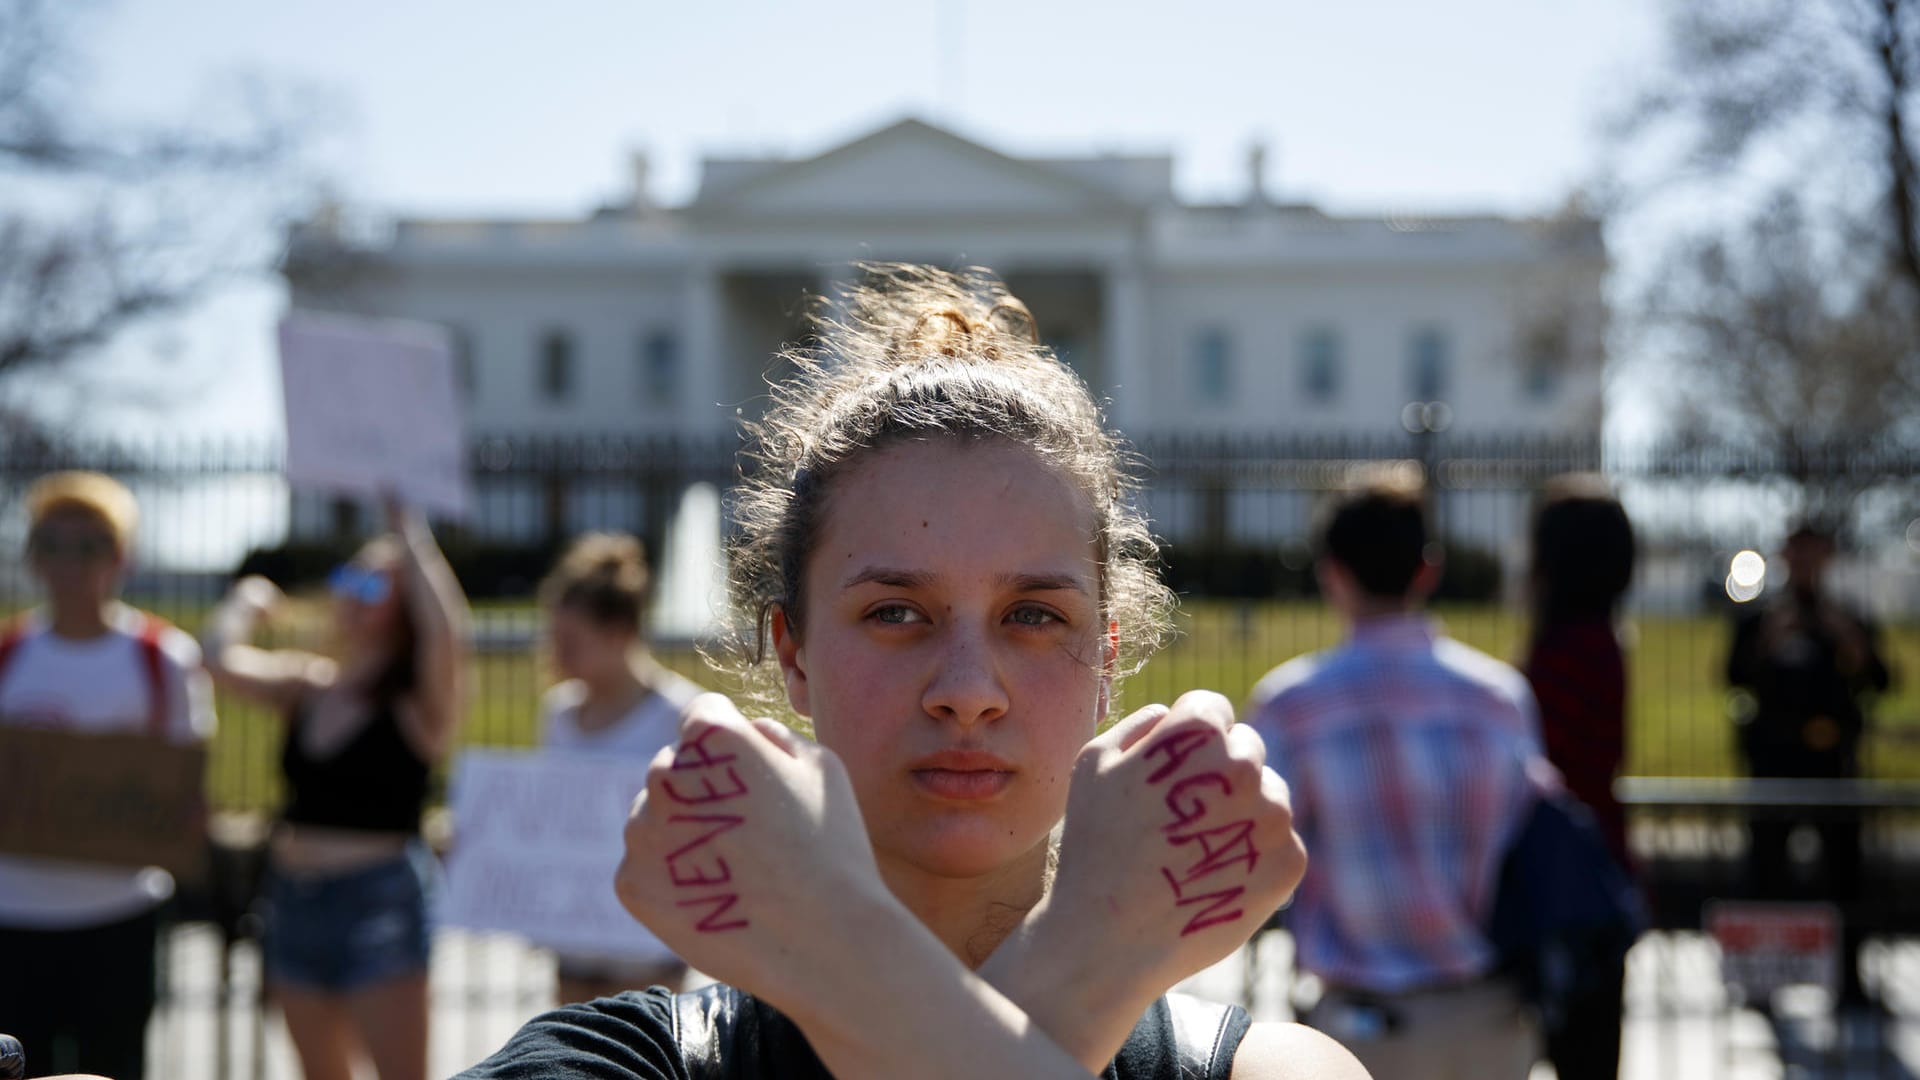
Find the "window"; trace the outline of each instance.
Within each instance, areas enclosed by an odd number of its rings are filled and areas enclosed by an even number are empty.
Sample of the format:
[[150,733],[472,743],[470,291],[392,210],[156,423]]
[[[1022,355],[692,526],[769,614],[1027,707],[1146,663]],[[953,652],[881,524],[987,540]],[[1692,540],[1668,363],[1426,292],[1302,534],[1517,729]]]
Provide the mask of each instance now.
[[545,334],[540,344],[539,365],[540,390],[548,401],[564,401],[572,395],[574,374],[574,347],[571,337],[563,331],[554,330]]
[[477,399],[479,390],[477,366],[471,334],[462,327],[448,327],[451,346],[456,389],[463,400],[470,401]]
[[1523,394],[1530,400],[1543,401],[1552,398],[1559,387],[1568,351],[1567,330],[1563,323],[1537,325],[1527,334],[1524,342],[1521,377]]
[[1443,331],[1435,328],[1425,328],[1416,332],[1411,340],[1409,392],[1412,400],[1424,402],[1445,400],[1449,392],[1450,364],[1449,343]]
[[1197,399],[1208,404],[1225,404],[1232,395],[1231,344],[1225,330],[1209,329],[1200,332],[1195,339],[1193,357],[1194,368],[1193,381]]
[[640,353],[640,382],[644,399],[657,404],[671,404],[678,399],[680,378],[680,351],[677,337],[671,331],[659,330],[646,334],[642,339]]
[[1301,346],[1301,388],[1304,399],[1312,402],[1325,403],[1335,400],[1339,395],[1341,387],[1341,341],[1336,331],[1328,327],[1316,327],[1303,334]]

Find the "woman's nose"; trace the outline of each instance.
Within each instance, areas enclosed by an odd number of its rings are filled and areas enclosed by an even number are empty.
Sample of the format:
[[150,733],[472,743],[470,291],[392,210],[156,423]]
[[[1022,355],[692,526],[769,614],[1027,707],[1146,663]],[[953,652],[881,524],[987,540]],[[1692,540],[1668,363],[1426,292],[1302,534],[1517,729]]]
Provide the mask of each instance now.
[[956,626],[948,631],[923,699],[923,708],[933,717],[967,726],[990,722],[1005,714],[1009,706],[1007,690],[991,643],[980,632]]

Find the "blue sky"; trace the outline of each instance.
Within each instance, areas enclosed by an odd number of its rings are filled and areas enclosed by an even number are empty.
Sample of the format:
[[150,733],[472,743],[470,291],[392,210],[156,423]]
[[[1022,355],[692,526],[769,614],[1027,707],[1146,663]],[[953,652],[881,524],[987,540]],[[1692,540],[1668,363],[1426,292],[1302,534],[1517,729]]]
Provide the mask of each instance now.
[[[1276,195],[1352,212],[1395,210],[1546,212],[1605,160],[1598,121],[1621,103],[1658,48],[1657,0],[1451,0],[1447,3],[1005,2],[1001,0],[756,2],[676,4],[573,0],[504,6],[443,1],[119,0],[90,8],[80,50],[96,105],[116,115],[176,115],[206,101],[237,71],[315,85],[338,105],[339,121],[319,155],[344,195],[358,204],[406,213],[573,215],[623,191],[629,150],[651,155],[656,196],[673,203],[691,193],[701,153],[810,153],[906,114],[924,116],[1015,154],[1158,150],[1175,154],[1181,194],[1195,200],[1234,197],[1244,190],[1246,147],[1257,137],[1270,145],[1269,186]],[[163,335],[181,372],[210,383],[168,426],[271,432],[278,409],[270,329],[281,299],[270,284],[239,290],[166,335],[142,334],[123,352],[128,371],[139,371]]]

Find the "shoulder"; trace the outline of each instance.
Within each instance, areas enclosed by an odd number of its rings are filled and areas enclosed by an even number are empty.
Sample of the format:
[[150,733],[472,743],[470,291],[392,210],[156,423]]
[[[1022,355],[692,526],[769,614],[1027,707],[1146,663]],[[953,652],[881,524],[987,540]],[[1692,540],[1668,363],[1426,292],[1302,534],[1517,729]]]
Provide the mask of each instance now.
[[0,620],[0,641],[21,641],[45,632],[48,626],[47,616],[42,608],[29,608],[17,612]]
[[1485,691],[1503,702],[1530,713],[1533,708],[1533,692],[1524,674],[1513,666],[1473,647],[1448,637],[1436,639],[1434,650],[1436,661],[1450,673],[1467,684]]
[[150,639],[156,644],[162,659],[178,669],[187,670],[199,667],[202,661],[201,649],[196,639],[190,634],[162,617],[124,603],[117,603],[113,609],[110,624],[115,632],[136,642],[143,642]]
[[1231,1077],[1235,1080],[1367,1080],[1369,1073],[1351,1053],[1327,1035],[1297,1023],[1254,1023],[1244,1036],[1234,1057]]
[[1277,666],[1257,682],[1249,698],[1254,709],[1286,704],[1287,699],[1307,689],[1328,670],[1328,661],[1333,657],[1333,650],[1300,655]]
[[704,693],[705,689],[690,679],[668,669],[660,668],[652,686],[652,691],[677,711],[682,710],[696,697]]
[[584,696],[584,686],[577,680],[564,680],[547,689],[540,697],[539,710],[542,717],[550,722],[557,717],[578,708]]
[[642,992],[631,991],[607,998],[552,1010],[529,1021],[497,1052],[458,1076],[467,1080],[533,1080],[537,1078],[621,1078],[625,1080],[665,1080],[686,1075],[676,1039],[674,997],[662,988]]
[[158,638],[158,645],[163,656],[175,666],[184,671],[192,671],[202,666],[202,654],[199,644],[193,636],[177,626],[163,623]]
[[537,734],[539,745],[550,748],[572,746],[582,736],[572,720],[584,697],[584,686],[577,680],[565,680],[549,688],[541,695],[538,708],[539,722]]
[[16,655],[35,640],[46,633],[48,624],[41,609],[27,609],[0,621],[0,648]]

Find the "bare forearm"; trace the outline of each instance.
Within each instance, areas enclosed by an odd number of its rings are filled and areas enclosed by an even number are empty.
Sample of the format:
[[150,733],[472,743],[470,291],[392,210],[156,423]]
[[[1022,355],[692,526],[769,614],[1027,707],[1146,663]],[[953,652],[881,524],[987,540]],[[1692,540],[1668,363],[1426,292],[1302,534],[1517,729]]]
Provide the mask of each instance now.
[[229,650],[235,647],[248,645],[260,615],[257,609],[237,595],[229,594],[214,610],[203,627],[200,642],[205,667],[217,677],[229,667]]
[[1089,1071],[1098,1073],[1111,1061],[1150,1004],[1166,988],[1130,985],[1129,976],[1139,969],[1120,971],[1099,970],[1099,960],[1114,955],[1111,943],[1077,942],[1073,938],[1100,932],[1093,919],[1052,918],[1045,900],[978,970],[977,974],[1017,1006],[1062,1049]]
[[463,591],[425,523],[415,511],[405,511],[399,530],[404,550],[402,582],[407,603],[416,625],[422,713],[428,736],[441,749],[462,716],[466,677],[466,648],[471,620]]
[[1086,1080],[1098,1067],[1087,1067],[1059,1044],[1036,1018],[982,977],[966,969],[926,927],[896,903],[849,919],[850,934],[822,937],[839,943],[834,958],[822,964],[816,992],[783,1008],[802,1029],[830,1072],[843,1080],[879,1079],[906,1076],[959,1080],[982,1076],[1011,1076]]
[[452,645],[464,636],[470,619],[467,601],[456,577],[425,523],[416,512],[409,511],[399,531],[403,544],[406,573],[407,600],[421,634]]

